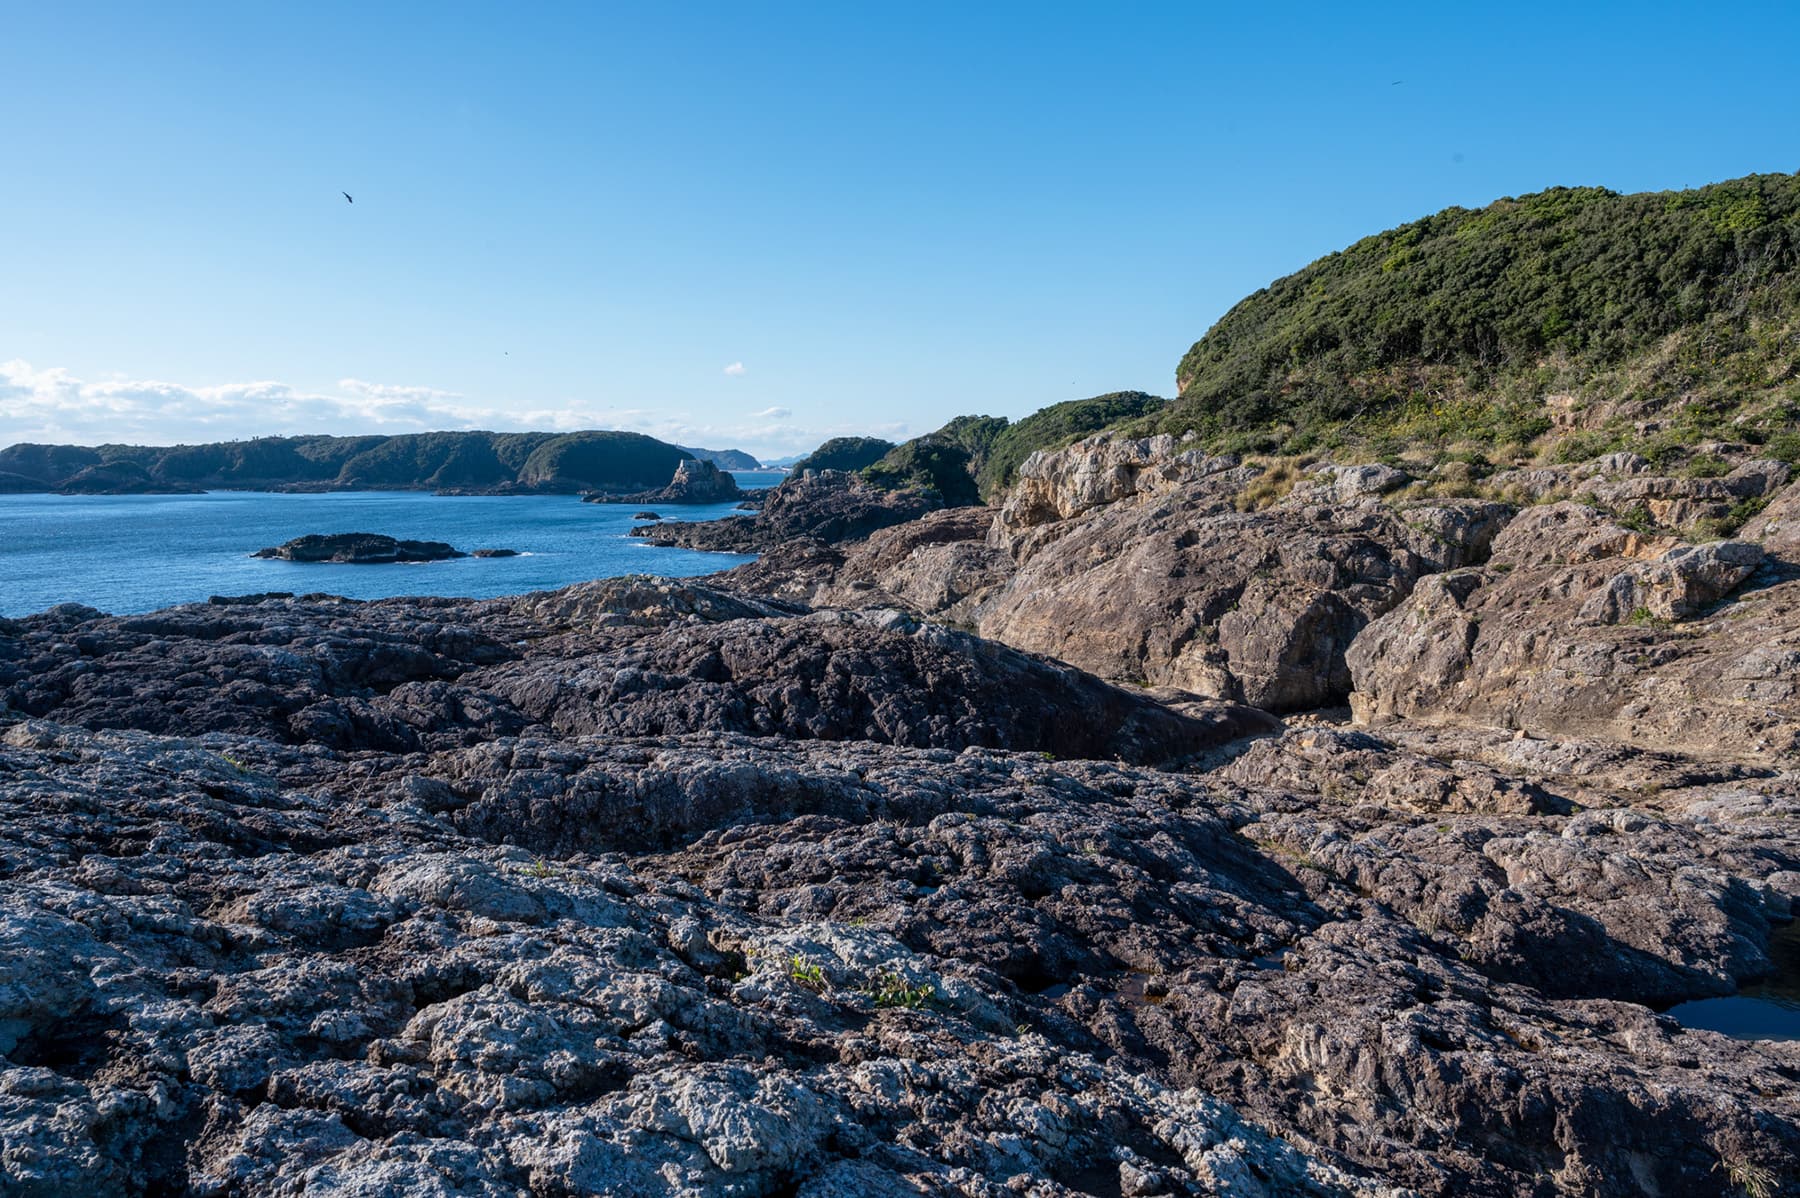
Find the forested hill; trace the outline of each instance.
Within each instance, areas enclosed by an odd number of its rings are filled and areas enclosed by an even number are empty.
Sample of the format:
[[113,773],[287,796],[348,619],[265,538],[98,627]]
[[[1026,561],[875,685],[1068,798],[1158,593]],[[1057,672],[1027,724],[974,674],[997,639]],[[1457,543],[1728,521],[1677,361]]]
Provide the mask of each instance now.
[[1519,445],[1550,431],[1543,400],[1552,393],[1572,396],[1594,448],[1618,441],[1649,414],[1677,422],[1692,436],[1774,437],[1793,427],[1800,400],[1800,175],[1757,175],[1687,191],[1621,194],[1598,188],[1561,188],[1495,202],[1480,210],[1453,208],[1362,240],[1273,283],[1238,303],[1186,353],[1177,372],[1180,399],[1140,427],[1197,431],[1219,446],[1297,453],[1353,441],[1410,441],[1422,436]]
[[995,498],[1014,481],[1019,465],[1035,450],[1057,448],[1072,440],[1119,423],[1143,418],[1162,409],[1168,401],[1140,392],[1119,392],[1053,404],[1015,422],[1002,417],[972,415],[957,417],[938,430],[902,444],[863,464],[865,478],[887,488],[918,487],[937,490],[949,506],[970,505]]
[[296,436],[166,447],[107,445],[95,447],[19,444],[0,451],[0,491],[141,492],[223,489],[318,490],[333,489],[413,489],[506,492],[635,491],[666,485],[680,462],[694,453],[635,432],[501,433],[474,431],[377,436]]

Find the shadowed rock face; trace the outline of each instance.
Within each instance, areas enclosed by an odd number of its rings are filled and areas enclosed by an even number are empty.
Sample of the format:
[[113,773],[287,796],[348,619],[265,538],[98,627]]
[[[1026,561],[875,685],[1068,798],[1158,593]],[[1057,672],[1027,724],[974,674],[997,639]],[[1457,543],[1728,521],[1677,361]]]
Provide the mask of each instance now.
[[422,600],[272,600],[258,605],[191,605],[145,616],[112,618],[84,609],[61,609],[16,623],[21,635],[0,639],[0,694],[16,712],[94,727],[135,728],[178,735],[225,731],[345,748],[399,749],[539,726],[556,733],[664,734],[707,731],[960,749],[975,746],[1152,763],[1174,761],[1276,726],[1260,712],[1223,706],[1196,719],[1061,665],[893,613],[804,613],[711,590],[643,579],[625,579],[487,603]]
[[1058,756],[1158,763],[1193,755],[1226,740],[1275,729],[1275,721],[1252,709],[1221,707],[1204,721],[1191,718],[1078,672],[977,638],[888,613],[830,613],[780,619],[753,619],[665,630],[599,655],[531,659],[480,674],[480,684],[531,718],[562,734],[599,733],[638,735],[712,731],[826,740],[865,740],[924,748],[986,747],[1050,753]]

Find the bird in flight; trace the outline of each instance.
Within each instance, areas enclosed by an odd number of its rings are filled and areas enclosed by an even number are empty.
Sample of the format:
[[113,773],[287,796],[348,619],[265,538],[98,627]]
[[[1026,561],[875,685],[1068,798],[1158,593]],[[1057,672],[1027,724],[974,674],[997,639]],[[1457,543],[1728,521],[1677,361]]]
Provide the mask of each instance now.
[[351,197],[349,193],[345,192],[341,192],[348,203],[353,203],[353,197]]

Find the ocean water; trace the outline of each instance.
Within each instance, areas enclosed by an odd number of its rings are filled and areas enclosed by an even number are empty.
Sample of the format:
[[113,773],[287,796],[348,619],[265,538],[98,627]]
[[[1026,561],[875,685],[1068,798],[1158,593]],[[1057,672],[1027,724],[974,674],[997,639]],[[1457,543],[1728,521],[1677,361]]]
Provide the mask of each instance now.
[[[196,495],[69,496],[0,494],[0,616],[27,615],[61,602],[80,602],[112,613],[137,613],[209,597],[269,591],[326,592],[362,599],[417,594],[481,598],[553,588],[584,580],[638,573],[680,578],[709,573],[748,561],[747,556],[658,548],[628,537],[638,505],[588,504],[573,496],[439,497],[428,493],[375,491],[292,494],[223,491]],[[487,547],[516,549],[522,556],[392,565],[306,564],[252,558],[253,551],[310,533],[362,532],[444,541],[464,551]],[[704,520],[735,513],[735,504],[652,506],[666,519]],[[738,471],[740,486],[770,486],[782,476]]]

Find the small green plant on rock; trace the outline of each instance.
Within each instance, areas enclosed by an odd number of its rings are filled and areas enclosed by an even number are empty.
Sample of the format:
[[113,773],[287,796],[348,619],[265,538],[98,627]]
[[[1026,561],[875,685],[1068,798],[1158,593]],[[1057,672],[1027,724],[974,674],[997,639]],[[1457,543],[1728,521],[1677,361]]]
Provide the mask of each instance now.
[[788,974],[791,980],[804,988],[817,992],[822,992],[827,988],[828,983],[821,966],[807,961],[796,954],[790,958]]
[[1722,516],[1703,518],[1696,522],[1691,532],[1690,539],[1699,542],[1726,539],[1732,537],[1747,523],[1766,508],[1770,501],[1770,497],[1760,496],[1741,500],[1735,504]]
[[877,1008],[897,1008],[920,1009],[931,1005],[936,1002],[938,996],[934,986],[928,983],[910,985],[904,977],[890,970],[884,970],[874,976],[864,991],[872,1000]]
[[1661,531],[1659,526],[1645,504],[1638,504],[1621,513],[1616,514],[1615,518],[1621,526],[1631,531],[1646,535],[1653,535]]
[[1733,468],[1731,463],[1713,454],[1702,454],[1692,457],[1682,468],[1680,472],[1688,478],[1703,479],[1718,478],[1729,474]]

